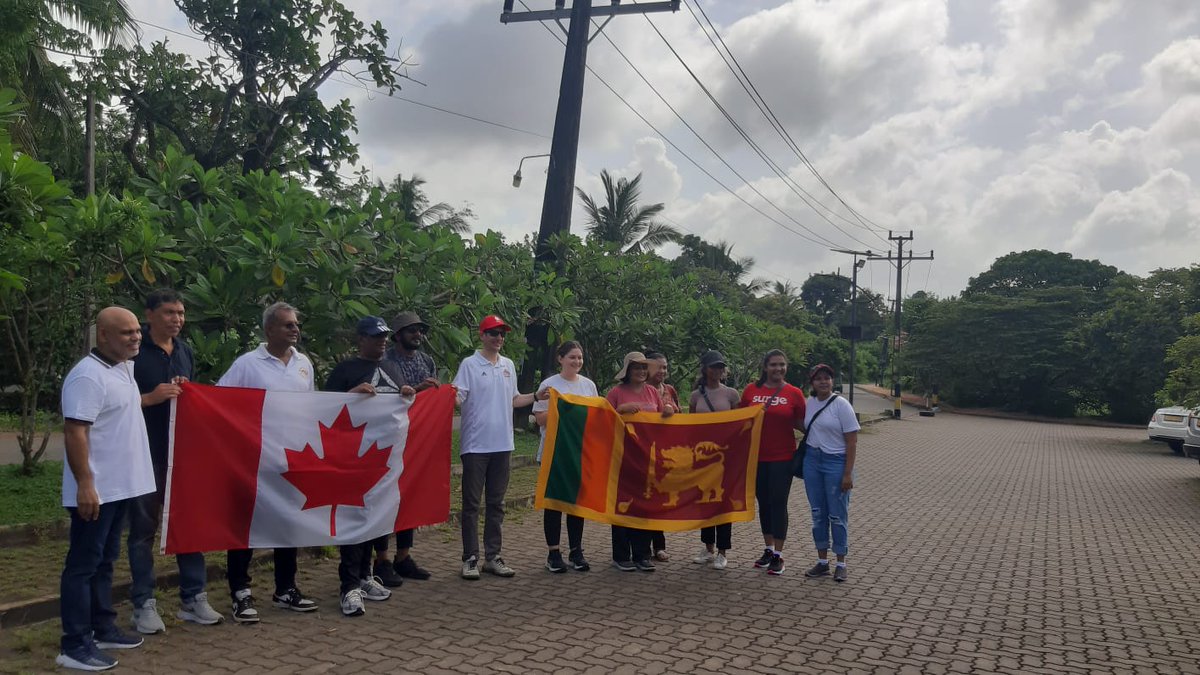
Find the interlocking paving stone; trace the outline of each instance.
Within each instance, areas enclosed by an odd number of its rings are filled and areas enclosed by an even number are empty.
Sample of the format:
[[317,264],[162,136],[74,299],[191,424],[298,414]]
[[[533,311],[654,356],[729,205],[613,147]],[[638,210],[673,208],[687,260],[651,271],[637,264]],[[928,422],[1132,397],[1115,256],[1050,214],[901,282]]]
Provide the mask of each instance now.
[[[934,418],[911,417],[884,423],[862,437],[851,509],[850,582],[843,584],[801,576],[813,559],[803,487],[793,486],[787,574],[773,579],[750,566],[762,549],[756,523],[736,524],[729,568],[721,573],[689,562],[700,546],[697,533],[667,534],[673,559],[651,574],[618,572],[608,566],[608,528],[588,522],[584,542],[593,571],[553,575],[546,572],[540,512],[511,515],[505,526],[505,560],[519,572],[514,579],[459,580],[458,532],[424,531],[417,535],[416,557],[436,575],[428,582],[408,582],[385,603],[368,603],[366,616],[346,619],[338,613],[336,561],[305,561],[299,584],[323,609],[306,616],[269,607],[269,572],[258,571],[255,588],[263,616],[262,625],[205,627],[172,624],[167,635],[148,637],[145,648],[120,654],[122,672],[345,672],[348,666],[367,672],[457,672],[652,673],[753,671],[899,673],[1153,673],[1200,672],[1200,467],[1145,441],[1141,431],[1050,424],[942,414]],[[227,614],[224,590],[214,582],[210,594]],[[173,600],[163,593],[164,614],[174,614]]]

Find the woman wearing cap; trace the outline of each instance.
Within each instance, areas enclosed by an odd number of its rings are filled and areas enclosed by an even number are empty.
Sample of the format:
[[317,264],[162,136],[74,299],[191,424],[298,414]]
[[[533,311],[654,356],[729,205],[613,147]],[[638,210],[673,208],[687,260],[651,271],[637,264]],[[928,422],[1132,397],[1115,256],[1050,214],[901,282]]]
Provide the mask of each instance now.
[[781,350],[773,349],[765,354],[759,379],[746,387],[741,398],[740,406],[762,405],[766,409],[761,433],[756,482],[756,491],[760,524],[765,546],[763,554],[753,565],[758,569],[766,568],[768,575],[782,575],[785,569],[782,553],[788,526],[787,502],[793,478],[791,463],[795,448],[795,429],[803,429],[805,413],[805,398],[802,391],[785,381],[788,364],[787,357]]
[[[739,407],[740,396],[737,390],[723,384],[726,371],[725,359],[719,352],[710,350],[701,356],[699,377],[695,389],[690,395],[689,410],[694,413],[727,411]],[[706,549],[692,560],[698,564],[710,564],[715,569],[725,569],[727,564],[726,553],[731,547],[732,523],[727,523],[701,529],[701,540]]]
[[807,399],[805,454],[803,468],[804,483],[812,514],[813,526],[812,532],[818,559],[815,565],[804,573],[809,577],[820,577],[831,573],[828,558],[831,537],[837,565],[832,574],[836,582],[844,582],[848,578],[845,557],[848,552],[848,509],[853,480],[857,436],[860,426],[851,404],[843,398],[833,393],[833,368],[824,364],[819,364],[810,370],[810,382],[816,395]]
[[[552,388],[560,393],[594,397],[599,395],[595,383],[580,373],[584,362],[583,350],[579,342],[568,341],[557,347],[556,356],[561,372],[544,380],[538,387],[539,395]],[[562,512],[547,508],[544,512],[544,530],[548,551],[546,566],[551,573],[562,573],[568,571],[560,550]],[[566,515],[569,550],[569,562],[576,571],[588,571],[590,567],[583,555],[582,540],[584,521],[580,516]],[[548,418],[549,400],[537,400],[532,407],[535,419],[540,428],[541,438],[536,460],[541,461],[545,442],[545,429]]]
[[[615,377],[618,383],[607,394],[606,398],[618,413],[629,414],[640,412],[660,412],[665,417],[672,416],[673,410],[664,407],[656,388],[648,383],[648,360],[642,352],[630,352],[625,355],[622,368]],[[651,558],[651,535],[649,531],[613,525],[612,529],[613,565],[623,571],[641,570],[652,573],[656,568]]]

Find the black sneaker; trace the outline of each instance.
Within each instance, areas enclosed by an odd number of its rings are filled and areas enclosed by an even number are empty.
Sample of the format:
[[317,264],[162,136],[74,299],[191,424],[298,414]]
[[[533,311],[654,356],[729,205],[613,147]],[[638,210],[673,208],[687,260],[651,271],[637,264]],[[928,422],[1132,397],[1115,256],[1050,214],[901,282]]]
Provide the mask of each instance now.
[[568,569],[559,550],[553,550],[548,553],[546,564],[546,568],[552,573],[565,573]]
[[303,613],[311,612],[318,609],[316,603],[304,597],[298,588],[293,587],[289,589],[282,594],[273,594],[272,599],[275,606],[281,608]]
[[621,561],[613,560],[612,566],[619,570],[625,572],[637,571],[637,566],[632,562],[627,560]]
[[785,569],[784,561],[781,555],[776,554],[773,557],[767,569],[768,574],[777,576],[782,575],[786,568]]
[[420,567],[415,561],[410,554],[402,560],[395,561],[394,565],[396,573],[403,578],[419,580],[427,580],[431,577],[431,573]]
[[634,561],[637,571],[649,572],[653,572],[657,569],[654,563],[651,559],[642,559]]
[[767,568],[770,564],[774,557],[774,552],[769,548],[765,548],[762,556],[754,562],[754,567],[760,569]]
[[377,561],[373,562],[373,576],[377,578],[383,586],[390,588],[400,587],[403,583],[403,578],[397,573],[393,564],[391,561]]
[[815,577],[825,576],[830,574],[830,567],[828,563],[817,563],[811,568],[805,571],[805,576],[810,578]]
[[255,607],[251,593],[249,589],[241,589],[234,594],[233,601],[233,618],[236,623],[256,623],[260,621],[259,615]]
[[833,577],[836,582],[844,582],[847,580],[848,572],[846,566],[842,565],[843,566],[837,566],[834,572]]
[[581,572],[590,570],[590,566],[584,557],[582,549],[573,549],[569,555],[569,559],[574,569]]
[[144,642],[144,638],[139,635],[133,635],[127,634],[114,626],[106,633],[102,635],[97,634],[92,638],[97,649],[103,650],[124,649],[133,649],[141,646]]

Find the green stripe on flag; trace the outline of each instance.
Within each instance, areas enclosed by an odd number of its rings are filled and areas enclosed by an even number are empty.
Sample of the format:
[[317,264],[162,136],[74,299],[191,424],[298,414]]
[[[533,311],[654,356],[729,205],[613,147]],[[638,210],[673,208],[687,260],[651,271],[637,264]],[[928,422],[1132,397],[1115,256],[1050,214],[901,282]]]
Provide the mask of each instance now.
[[546,485],[545,498],[571,503],[575,503],[579,492],[582,473],[582,458],[584,434],[590,409],[586,406],[572,404],[559,398],[558,402],[558,425],[553,457]]

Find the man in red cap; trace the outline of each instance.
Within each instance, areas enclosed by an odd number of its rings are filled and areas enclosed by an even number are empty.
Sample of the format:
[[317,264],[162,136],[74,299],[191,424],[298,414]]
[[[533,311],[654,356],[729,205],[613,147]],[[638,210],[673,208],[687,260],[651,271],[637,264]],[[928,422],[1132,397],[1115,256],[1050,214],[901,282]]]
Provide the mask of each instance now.
[[479,324],[481,349],[461,362],[453,382],[458,391],[461,417],[460,428],[462,465],[463,469],[461,523],[463,546],[461,577],[474,581],[480,578],[478,523],[480,500],[486,490],[484,537],[485,560],[482,570],[503,577],[512,577],[515,573],[500,557],[504,501],[510,476],[510,460],[513,449],[513,409],[533,404],[535,394],[520,394],[517,385],[517,372],[513,361],[499,354],[510,328],[498,315],[488,315]]

